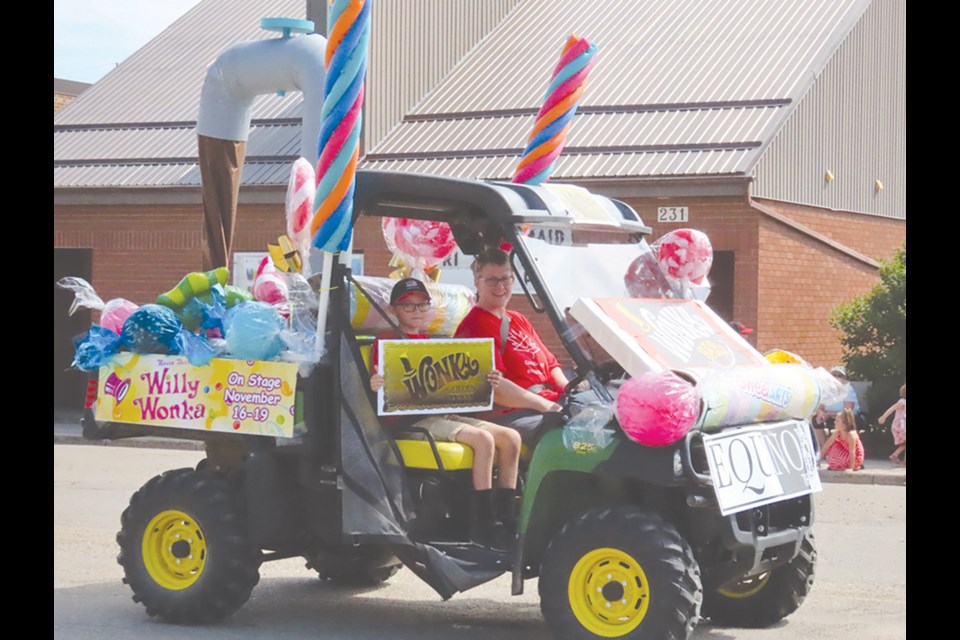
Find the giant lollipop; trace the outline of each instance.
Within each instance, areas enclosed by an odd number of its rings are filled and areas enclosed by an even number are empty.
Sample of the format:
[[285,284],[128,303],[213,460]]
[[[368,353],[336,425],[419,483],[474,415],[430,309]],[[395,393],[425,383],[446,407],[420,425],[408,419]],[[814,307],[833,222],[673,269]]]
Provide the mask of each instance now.
[[700,231],[692,229],[678,229],[667,233],[658,240],[658,260],[662,269],[667,277],[679,282],[681,286],[691,284],[700,285],[712,266],[713,251],[710,241],[706,234]]
[[384,238],[389,250],[403,261],[409,267],[420,267],[428,271],[437,266],[458,248],[448,223],[434,221],[399,218],[383,218],[382,227]]
[[568,132],[579,101],[584,92],[588,75],[593,66],[597,47],[583,39],[571,34],[566,43],[547,90],[544,103],[538,113],[535,125],[513,179],[515,183],[538,185],[547,180],[553,172],[557,158],[563,150]]
[[316,191],[316,177],[314,168],[305,158],[300,157],[293,163],[285,202],[287,229],[287,234],[305,261],[310,247],[311,235],[310,223],[313,213],[313,204]]

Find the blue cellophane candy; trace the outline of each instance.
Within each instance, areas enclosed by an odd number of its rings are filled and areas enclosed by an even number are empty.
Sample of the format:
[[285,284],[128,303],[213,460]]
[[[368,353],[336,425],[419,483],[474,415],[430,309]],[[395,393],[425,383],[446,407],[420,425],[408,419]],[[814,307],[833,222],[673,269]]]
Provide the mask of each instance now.
[[218,329],[223,334],[223,318],[227,309],[227,299],[222,287],[217,283],[204,297],[193,297],[186,303],[180,313],[180,318],[185,329],[192,331]]
[[92,371],[107,363],[113,355],[119,352],[122,346],[122,338],[114,332],[94,323],[86,333],[75,338],[75,356],[71,366],[83,371]]
[[283,321],[277,310],[273,306],[263,302],[255,301],[253,302],[243,302],[229,309],[224,319],[225,337],[230,354],[234,357],[245,360],[270,360],[276,358],[285,346],[279,335],[284,328]]
[[124,323],[121,335],[125,347],[131,351],[143,354],[165,354],[178,355],[180,351],[179,334],[183,327],[181,322],[175,312],[164,306],[156,304],[145,304],[132,313]]
[[211,359],[217,355],[216,349],[206,337],[198,335],[184,329],[181,331],[178,339],[181,352],[193,366],[204,366],[208,364]]

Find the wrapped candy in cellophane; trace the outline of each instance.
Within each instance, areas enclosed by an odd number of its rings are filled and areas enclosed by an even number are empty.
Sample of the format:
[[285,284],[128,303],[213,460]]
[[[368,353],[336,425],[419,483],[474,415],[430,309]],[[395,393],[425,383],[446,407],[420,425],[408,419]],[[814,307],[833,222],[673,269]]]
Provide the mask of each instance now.
[[564,424],[562,439],[565,447],[569,450],[579,454],[589,455],[602,450],[608,446],[613,440],[614,431],[609,428],[614,412],[612,406],[602,403],[592,403],[583,407]]
[[702,232],[692,229],[678,229],[667,233],[651,245],[640,243],[641,253],[629,266],[623,277],[629,296],[639,298],[669,298],[706,300],[710,290],[709,282],[706,277],[712,265],[713,253],[709,238]]
[[276,358],[285,347],[280,335],[285,325],[277,309],[264,302],[254,301],[241,303],[228,311],[224,320],[225,337],[229,353],[234,357],[246,360],[270,360]]
[[68,311],[68,315],[73,315],[76,310],[83,308],[100,311],[100,326],[120,335],[123,324],[129,315],[139,307],[135,304],[123,298],[114,298],[105,303],[85,279],[77,277],[64,277],[56,283],[58,287],[72,291],[75,297]]
[[642,445],[655,447],[669,445],[681,439],[696,424],[701,412],[700,394],[695,386],[672,371],[650,371],[632,377],[621,386],[615,402],[616,416],[621,428],[629,438]]
[[[426,334],[442,336],[453,336],[460,323],[473,306],[475,297],[470,289],[462,285],[442,284],[427,279],[423,281],[431,297],[432,308],[427,316]],[[355,286],[351,288],[351,325],[358,330],[373,333],[390,328],[390,324],[372,307],[371,299],[387,314],[391,292],[397,280],[381,277],[355,276],[356,281],[367,295],[362,292]]]
[[411,269],[432,270],[456,250],[457,245],[449,225],[443,222],[425,220],[398,218],[383,218],[382,225],[383,236],[388,248],[403,264]]

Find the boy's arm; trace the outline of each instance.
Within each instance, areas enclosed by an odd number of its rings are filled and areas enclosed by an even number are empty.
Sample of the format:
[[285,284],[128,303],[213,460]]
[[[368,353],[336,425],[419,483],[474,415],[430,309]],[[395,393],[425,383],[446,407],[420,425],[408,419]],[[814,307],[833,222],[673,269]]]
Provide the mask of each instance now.
[[494,402],[505,407],[517,409],[530,409],[542,412],[556,412],[562,409],[560,405],[520,387],[515,383],[504,377],[494,391]]

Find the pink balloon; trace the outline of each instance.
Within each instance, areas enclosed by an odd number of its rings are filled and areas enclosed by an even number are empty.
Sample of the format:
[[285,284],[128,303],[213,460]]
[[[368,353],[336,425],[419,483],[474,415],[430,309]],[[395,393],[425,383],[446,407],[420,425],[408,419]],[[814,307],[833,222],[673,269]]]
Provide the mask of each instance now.
[[105,304],[101,312],[100,325],[120,335],[124,323],[131,313],[139,308],[136,304],[128,300],[121,298],[117,298],[111,300]]
[[384,237],[389,250],[410,262],[417,263],[422,262],[425,268],[432,268],[439,264],[456,250],[457,245],[449,225],[443,222],[397,218],[384,218],[382,225]]
[[671,371],[646,372],[631,378],[622,386],[617,397],[615,411],[619,424],[626,435],[637,443],[647,446],[665,446],[678,441],[689,431],[699,418],[701,403],[700,395],[697,388]]
[[669,232],[659,239],[658,261],[665,274],[671,278],[695,284],[700,284],[711,268],[713,255],[712,246],[707,235],[700,231],[692,229],[680,229]]

